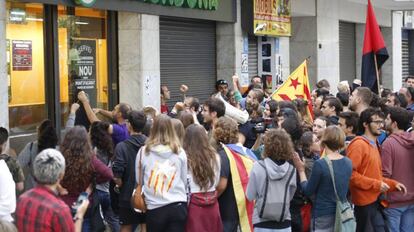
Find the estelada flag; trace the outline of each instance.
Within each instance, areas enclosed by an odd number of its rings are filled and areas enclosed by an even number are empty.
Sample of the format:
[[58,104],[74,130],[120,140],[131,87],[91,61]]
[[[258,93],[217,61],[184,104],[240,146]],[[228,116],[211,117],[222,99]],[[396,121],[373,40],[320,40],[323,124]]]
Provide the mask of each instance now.
[[230,171],[232,179],[233,188],[237,206],[239,218],[240,227],[242,232],[253,232],[253,224],[252,219],[254,207],[254,201],[249,201],[246,197],[247,184],[248,184],[250,172],[253,166],[254,161],[250,157],[239,154],[236,151],[225,145],[223,145],[224,150],[229,160],[230,167]]
[[309,84],[307,66],[307,61],[305,60],[302,64],[297,67],[295,71],[293,71],[287,79],[271,96],[272,99],[279,101],[283,100],[287,101],[291,101],[297,98],[301,98],[308,101],[308,105],[307,109],[308,115],[310,120],[313,120],[313,111],[310,91]]
[[[361,76],[362,86],[370,88],[373,92],[378,93],[379,91],[377,72],[389,57],[385,44],[384,40],[377,22],[373,8],[370,0],[368,0],[366,23],[364,38],[363,56],[362,59]],[[377,62],[377,64],[374,63]]]

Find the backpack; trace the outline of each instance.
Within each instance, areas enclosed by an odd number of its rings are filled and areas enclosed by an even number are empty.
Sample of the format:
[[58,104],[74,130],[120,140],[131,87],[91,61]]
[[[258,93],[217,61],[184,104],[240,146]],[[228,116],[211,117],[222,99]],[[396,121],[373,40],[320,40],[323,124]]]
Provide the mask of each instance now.
[[[287,195],[290,183],[292,178],[295,173],[295,169],[290,164],[287,173],[282,179],[276,180],[271,180],[268,175],[266,167],[263,160],[257,162],[264,168],[266,175],[265,185],[264,186],[256,201],[256,207],[259,217],[263,219],[267,219],[273,221],[281,222],[285,220],[289,214],[289,205],[290,199],[287,199]],[[268,196],[272,196],[269,199]]]
[[336,190],[335,181],[332,162],[326,155],[323,159],[327,162],[329,169],[330,175],[332,180],[335,193],[336,197],[336,210],[335,219],[334,232],[352,232],[356,231],[356,223],[353,210],[347,199],[343,202],[342,202],[339,197]]

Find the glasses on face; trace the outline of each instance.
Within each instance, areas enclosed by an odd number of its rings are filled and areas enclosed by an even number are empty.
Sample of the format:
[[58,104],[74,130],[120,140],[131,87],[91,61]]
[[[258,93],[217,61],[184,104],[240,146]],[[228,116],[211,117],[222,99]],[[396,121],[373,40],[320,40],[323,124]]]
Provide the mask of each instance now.
[[384,125],[384,121],[382,120],[375,120],[377,121],[372,121],[369,123],[373,123],[377,125]]

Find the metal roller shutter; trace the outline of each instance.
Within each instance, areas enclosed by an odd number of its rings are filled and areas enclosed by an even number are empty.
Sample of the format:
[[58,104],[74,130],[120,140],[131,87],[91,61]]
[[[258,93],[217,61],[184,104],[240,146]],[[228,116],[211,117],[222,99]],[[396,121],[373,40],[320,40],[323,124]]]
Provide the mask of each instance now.
[[355,24],[353,23],[339,22],[339,37],[340,59],[340,80],[347,80],[351,84],[356,77],[356,47],[355,28]]
[[185,84],[189,86],[189,91],[187,95],[199,98],[201,104],[213,93],[216,79],[216,29],[215,22],[189,19],[166,17],[160,17],[160,51],[161,85],[167,85],[171,93],[171,99],[167,102],[170,108],[178,101],[183,101],[182,96],[179,90],[180,84]]
[[252,79],[252,77],[258,75],[258,51],[257,38],[258,37],[249,35],[248,40],[248,66],[249,78]]
[[403,84],[406,78],[410,73],[409,72],[410,67],[409,62],[409,41],[407,37],[406,39],[402,39],[402,74]]

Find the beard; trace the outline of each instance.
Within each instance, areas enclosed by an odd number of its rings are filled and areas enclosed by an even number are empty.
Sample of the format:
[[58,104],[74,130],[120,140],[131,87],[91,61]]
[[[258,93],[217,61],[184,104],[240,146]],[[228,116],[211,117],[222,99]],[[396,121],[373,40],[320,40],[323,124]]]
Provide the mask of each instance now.
[[353,105],[351,101],[348,106],[348,107],[351,111],[355,111],[356,110],[356,106],[354,103]]
[[377,129],[379,130],[375,129],[373,129],[370,124],[369,128],[368,128],[371,134],[377,137],[381,135],[381,130]]

